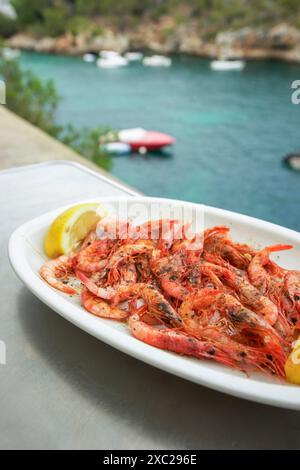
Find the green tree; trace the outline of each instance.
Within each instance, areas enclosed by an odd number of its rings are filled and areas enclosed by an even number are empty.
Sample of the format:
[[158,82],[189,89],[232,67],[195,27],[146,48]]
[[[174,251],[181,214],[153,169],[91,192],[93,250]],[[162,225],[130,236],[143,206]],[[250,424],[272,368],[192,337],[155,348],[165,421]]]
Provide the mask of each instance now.
[[0,59],[0,75],[6,84],[6,98],[7,106],[14,112],[35,125],[52,135],[56,135],[59,129],[55,122],[55,113],[59,101],[59,97],[55,89],[54,83],[52,80],[41,82],[37,76],[30,71],[25,71],[21,69],[17,61],[7,60]]
[[0,36],[6,38],[16,33],[18,29],[18,25],[16,20],[7,17],[1,14],[0,15]]
[[100,10],[99,5],[100,2],[97,0],[76,0],[75,3],[75,12],[80,15],[86,15],[90,16],[92,15],[99,14]]
[[65,9],[61,7],[55,8],[47,8],[42,11],[43,18],[43,22],[44,34],[48,36],[55,37],[61,35],[65,32],[66,26],[66,18],[67,14]]
[[93,30],[91,29],[91,23],[87,17],[83,16],[72,16],[67,22],[66,26],[66,30],[70,32],[74,35],[76,35],[80,33],[89,29]]
[[26,26],[43,20],[42,10],[50,6],[52,2],[49,0],[13,0],[12,3],[17,13],[18,21],[21,26]]
[[23,70],[17,61],[0,59],[0,77],[5,81],[6,87],[6,104],[9,109],[43,130],[58,139],[98,165],[108,170],[112,167],[112,161],[110,157],[99,145],[99,137],[108,132],[108,129],[101,128],[87,129],[76,129],[73,125],[59,126],[56,122],[55,115],[60,99],[55,87],[53,80],[41,81],[38,76],[30,71]]
[[109,130],[108,128],[97,127],[92,129],[86,128],[79,130],[70,124],[61,129],[59,139],[65,144],[72,148],[78,153],[85,156],[88,159],[108,171],[112,168],[112,159],[99,145],[99,139],[101,135],[105,135]]

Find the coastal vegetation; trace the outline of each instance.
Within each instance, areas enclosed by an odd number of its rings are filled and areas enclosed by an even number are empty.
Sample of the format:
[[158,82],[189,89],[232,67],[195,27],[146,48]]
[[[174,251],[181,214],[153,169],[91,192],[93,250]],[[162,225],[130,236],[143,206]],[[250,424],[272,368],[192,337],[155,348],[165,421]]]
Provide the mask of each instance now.
[[27,70],[23,70],[16,60],[5,60],[1,57],[0,62],[0,77],[6,82],[6,99],[7,107],[20,116],[43,130],[72,148],[79,153],[108,171],[111,167],[111,159],[99,146],[99,137],[109,130],[101,128],[77,129],[70,124],[65,126],[58,125],[56,121],[56,111],[61,99],[56,90],[53,80],[42,81],[34,72]]
[[300,5],[298,0],[146,0],[100,0],[11,0],[18,16],[15,21],[2,17],[0,21],[0,34],[7,35],[16,31],[26,31],[38,35],[57,36],[66,32],[76,33],[89,27],[92,33],[98,34],[97,24],[101,24],[101,18],[109,18],[111,23],[123,28],[132,27],[138,22],[157,20],[163,16],[169,15],[175,18],[177,23],[185,22],[191,19],[197,19],[199,27],[203,27],[207,32],[213,35],[221,28],[231,28],[263,24],[271,24],[279,21],[287,21],[300,27]]
[[207,57],[214,57],[220,55],[220,47],[227,47],[227,55],[249,59],[272,58],[300,62],[300,4],[299,0],[110,0],[10,0],[16,11],[15,19],[0,16],[0,36],[7,38],[8,45],[12,47],[43,52],[75,54],[81,55],[87,52],[97,53],[103,49],[112,49],[122,53],[128,50],[151,50],[160,54],[175,53],[184,53]]
[[16,60],[8,60],[0,59],[0,77],[6,82],[6,98],[7,106],[14,112],[35,125],[39,127],[51,135],[56,136],[60,129],[55,123],[55,112],[59,102],[59,98],[52,80],[43,82],[32,72],[28,70],[23,70]]

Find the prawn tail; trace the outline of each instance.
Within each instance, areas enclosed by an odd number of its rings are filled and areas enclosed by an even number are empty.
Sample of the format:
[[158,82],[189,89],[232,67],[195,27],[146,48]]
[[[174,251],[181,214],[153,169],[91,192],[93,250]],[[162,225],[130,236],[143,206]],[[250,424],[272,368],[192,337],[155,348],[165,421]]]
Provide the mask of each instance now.
[[250,366],[254,367],[262,372],[272,375],[276,375],[281,377],[285,377],[284,368],[286,358],[285,354],[280,353],[273,350],[271,354],[266,348],[261,347],[259,348],[254,348],[248,349],[246,363]]
[[90,278],[80,271],[78,269],[75,273],[76,277],[85,285],[88,290],[96,296],[107,300],[112,298],[115,294],[115,293],[114,289],[109,287],[105,288],[98,287]]
[[246,326],[243,331],[243,332],[247,339],[252,352],[259,351],[259,361],[263,364],[263,368],[267,368],[271,372],[280,376],[284,376],[284,367],[287,357],[286,353],[284,349],[285,342],[274,328],[265,329],[264,327],[258,326],[249,328]]
[[266,247],[266,250],[269,252],[273,252],[280,251],[289,250],[293,248],[293,245],[287,244],[276,244],[278,245],[274,245]]

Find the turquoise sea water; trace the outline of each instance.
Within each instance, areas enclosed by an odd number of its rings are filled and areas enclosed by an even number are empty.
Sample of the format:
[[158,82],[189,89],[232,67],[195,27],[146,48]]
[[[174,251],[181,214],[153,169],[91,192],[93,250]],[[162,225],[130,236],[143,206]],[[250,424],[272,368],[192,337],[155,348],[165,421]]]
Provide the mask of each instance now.
[[174,57],[172,68],[148,68],[138,64],[115,70],[100,70],[93,64],[86,64],[79,58],[26,53],[22,55],[22,64],[38,73],[42,78],[54,78],[59,93],[63,99],[58,112],[58,120],[63,123],[70,122],[79,126],[109,125],[114,128],[143,127],[169,133],[177,139],[176,145],[164,155],[136,155],[115,157],[112,173],[148,195],[162,196],[200,202],[263,218],[295,229],[300,230],[300,172],[296,173],[283,166],[280,160],[284,154],[300,149],[300,106],[291,104],[291,81],[300,78],[300,65],[268,61],[248,63],[243,72],[216,72],[209,69],[209,61],[190,57]]

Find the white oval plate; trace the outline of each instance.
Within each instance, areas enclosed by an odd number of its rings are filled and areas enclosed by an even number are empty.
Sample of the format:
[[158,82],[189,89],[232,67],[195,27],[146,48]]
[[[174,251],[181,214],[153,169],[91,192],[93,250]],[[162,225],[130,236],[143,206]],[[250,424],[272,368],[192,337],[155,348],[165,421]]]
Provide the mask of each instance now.
[[[11,264],[17,275],[32,292],[42,301],[66,319],[92,335],[118,349],[156,367],[186,379],[222,392],[246,399],[280,407],[300,410],[300,388],[259,374],[252,374],[249,378],[244,374],[207,360],[199,360],[154,348],[132,337],[126,325],[116,322],[95,317],[81,307],[79,298],[72,298],[51,288],[39,276],[38,271],[45,258],[42,247],[43,238],[52,220],[67,207],[64,207],[48,213],[24,224],[13,233],[9,241],[9,256]],[[96,199],[108,207],[112,204],[126,203],[130,209],[140,204],[149,208],[154,204],[163,210],[169,208],[193,210],[200,214],[204,213],[204,227],[210,227],[216,225],[228,225],[231,229],[231,234],[234,240],[251,243],[255,245],[267,245],[281,243],[294,244],[294,250],[281,252],[273,258],[286,268],[293,269],[300,269],[300,259],[297,255],[300,248],[300,234],[294,231],[267,222],[231,212],[211,207],[167,199],[139,197],[121,198],[113,198]]]

